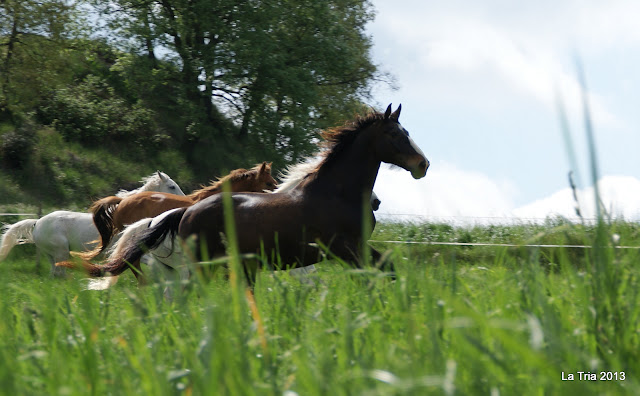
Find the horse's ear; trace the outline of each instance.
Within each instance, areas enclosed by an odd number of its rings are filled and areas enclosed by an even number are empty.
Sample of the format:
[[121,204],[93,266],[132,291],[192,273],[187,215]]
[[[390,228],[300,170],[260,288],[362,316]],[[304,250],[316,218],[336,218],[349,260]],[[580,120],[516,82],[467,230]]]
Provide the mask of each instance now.
[[267,163],[265,160],[261,165],[259,171],[260,174],[266,173],[270,173],[271,169],[271,163]]
[[388,120],[391,114],[392,108],[390,103],[386,110],[384,115],[384,119],[387,120]]
[[166,181],[166,179],[162,173],[162,171],[161,173],[158,169],[157,172],[157,174],[161,181],[164,181],[162,182]]
[[397,122],[398,122],[399,117],[401,110],[401,104],[400,104],[397,109],[397,110],[392,113],[390,117],[393,120]]

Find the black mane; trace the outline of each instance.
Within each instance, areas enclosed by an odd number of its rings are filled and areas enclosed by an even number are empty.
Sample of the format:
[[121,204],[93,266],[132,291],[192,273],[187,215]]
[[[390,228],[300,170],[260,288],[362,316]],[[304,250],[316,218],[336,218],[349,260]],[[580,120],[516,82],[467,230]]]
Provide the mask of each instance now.
[[385,120],[385,114],[373,111],[364,115],[358,116],[354,119],[345,123],[344,126],[327,129],[320,134],[324,141],[320,145],[326,150],[320,155],[324,158],[318,165],[315,170],[316,173],[322,167],[333,162],[338,157],[349,147],[351,146],[361,131],[369,127],[376,122]]

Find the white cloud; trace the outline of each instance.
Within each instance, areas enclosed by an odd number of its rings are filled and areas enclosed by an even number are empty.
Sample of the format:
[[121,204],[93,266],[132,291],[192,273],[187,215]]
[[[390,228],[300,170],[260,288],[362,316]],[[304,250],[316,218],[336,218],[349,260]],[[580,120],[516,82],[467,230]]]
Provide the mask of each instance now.
[[[607,213],[616,218],[622,217],[627,220],[636,221],[640,220],[640,180],[634,177],[626,176],[605,176],[599,180],[598,185],[602,203]],[[575,202],[571,188],[566,188],[547,197],[514,210],[513,214],[517,217],[524,218],[538,218],[557,215],[569,218],[576,218]],[[585,219],[591,219],[596,217],[594,188],[591,186],[577,191],[577,195],[581,213]]]
[[380,170],[374,189],[381,202],[380,211],[375,215],[381,219],[400,220],[420,217],[432,221],[481,221],[480,217],[499,217],[508,216],[513,208],[513,196],[516,190],[508,182],[497,182],[478,172],[461,170],[447,163],[432,163],[426,177],[415,181],[409,173],[401,170],[389,169],[383,165]]
[[[409,213],[434,217],[490,217],[513,216],[543,218],[562,207],[561,215],[573,217],[573,201],[566,192],[557,198],[551,193],[565,186],[566,174],[571,166],[577,173],[589,167],[584,131],[581,88],[576,74],[575,55],[582,58],[589,90],[588,97],[595,134],[598,159],[603,174],[629,174],[640,180],[638,157],[633,150],[638,144],[638,116],[632,104],[637,102],[637,71],[640,36],[636,18],[640,13],[640,2],[619,0],[608,1],[584,0],[521,2],[454,0],[443,2],[431,0],[399,0],[392,2],[372,1],[379,13],[369,29],[374,39],[374,59],[397,77],[399,91],[374,93],[385,107],[390,101],[404,103],[403,123],[432,160],[432,168],[425,179],[416,182],[402,172],[381,173],[375,190],[382,200],[381,213]],[[609,204],[628,218],[638,218],[631,182],[616,185]],[[568,164],[556,109],[557,92],[562,96],[571,129],[576,160]],[[593,203],[588,192],[584,192],[584,206]],[[547,195],[546,206],[532,200]]]
[[[431,167],[425,178],[415,181],[408,172],[383,166],[380,170],[374,190],[382,202],[379,210],[376,215],[380,220],[412,220],[469,224],[480,223],[537,222],[549,217],[562,216],[569,219],[577,219],[573,194],[570,188],[563,189],[547,197],[517,208],[513,204],[517,191],[509,182],[497,182],[478,172],[458,169],[450,164],[443,163]],[[615,218],[622,218],[632,221],[640,221],[640,179],[628,176],[604,176],[599,182],[601,200],[606,211]],[[586,219],[595,218],[594,190],[591,186],[577,191],[582,216]]]
[[[485,106],[477,97],[487,96],[486,81],[490,80],[495,88],[512,90],[512,95],[503,95],[502,100],[513,101],[513,94],[534,98],[554,112],[556,104],[556,91],[562,95],[572,119],[580,119],[582,105],[580,85],[576,78],[574,59],[576,51],[591,54],[603,52],[622,43],[637,45],[640,39],[636,23],[629,16],[638,6],[631,2],[617,1],[612,4],[593,1],[536,3],[536,7],[530,7],[520,2],[518,7],[506,8],[503,2],[457,2],[447,7],[428,1],[405,1],[390,3],[374,2],[380,11],[372,28],[376,37],[385,37],[376,42],[394,49],[382,48],[382,52],[393,51],[395,57],[384,61],[385,65],[392,66],[403,88],[407,81],[428,88],[438,83],[431,80],[441,76],[438,72],[445,71],[452,77],[447,79],[448,89],[458,92],[454,97],[461,101],[467,99],[473,104]],[[589,98],[593,119],[599,126],[619,126],[623,123],[607,105],[605,99],[590,91]],[[477,85],[470,84],[469,75],[475,75]],[[416,61],[422,71],[421,75],[416,73]],[[446,95],[439,89],[437,95]],[[467,94],[475,89],[480,92]],[[493,94],[491,101],[498,100]],[[422,89],[427,93],[434,90]]]

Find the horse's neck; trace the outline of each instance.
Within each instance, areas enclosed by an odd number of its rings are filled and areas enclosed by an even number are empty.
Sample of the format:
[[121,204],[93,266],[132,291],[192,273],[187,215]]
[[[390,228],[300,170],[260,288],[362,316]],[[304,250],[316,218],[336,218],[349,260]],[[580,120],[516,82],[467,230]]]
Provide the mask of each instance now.
[[236,182],[231,185],[231,192],[259,192],[260,186],[260,182],[254,179],[250,179],[246,180],[241,180]]
[[356,141],[352,146],[345,150],[339,158],[335,158],[332,162],[326,169],[320,169],[317,176],[314,181],[316,187],[354,202],[360,202],[364,196],[369,200],[380,166],[380,160],[376,159],[373,153],[366,141]]

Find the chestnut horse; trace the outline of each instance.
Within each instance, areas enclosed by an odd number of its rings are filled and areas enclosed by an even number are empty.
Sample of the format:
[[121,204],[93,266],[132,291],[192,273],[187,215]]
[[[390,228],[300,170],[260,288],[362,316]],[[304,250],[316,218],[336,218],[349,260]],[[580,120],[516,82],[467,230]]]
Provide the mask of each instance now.
[[[269,194],[245,193],[231,193],[238,249],[241,254],[251,253],[264,255],[270,264],[281,263],[290,268],[308,265],[318,262],[322,252],[318,245],[326,246],[334,256],[360,267],[362,242],[370,237],[370,233],[363,235],[363,223],[375,221],[369,201],[381,162],[390,163],[411,172],[415,179],[425,177],[429,162],[399,122],[400,106],[393,114],[390,104],[385,113],[374,112],[356,119],[342,127],[323,132],[326,149],[322,154],[323,160],[299,184],[286,192]],[[83,264],[90,276],[118,275],[130,267],[129,263],[137,262],[147,249],[153,249],[168,235],[178,234],[183,240],[195,236],[196,244],[208,252],[210,259],[226,255],[223,193],[205,199],[191,206],[173,210],[159,222],[128,243],[122,253],[104,265]],[[256,271],[245,263],[244,269],[248,284],[254,285]],[[393,263],[382,263],[384,270],[394,271]],[[373,259],[378,261],[380,254],[372,249]],[[196,249],[195,255],[202,260],[200,250]]]
[[193,191],[190,195],[182,196],[165,193],[143,192],[123,198],[115,196],[107,197],[94,202],[89,210],[93,215],[93,221],[100,234],[101,246],[97,247],[92,251],[74,255],[86,260],[92,259],[104,251],[111,241],[113,236],[123,230],[125,226],[136,222],[142,219],[156,216],[171,209],[189,206],[212,195],[220,193],[224,183],[229,182],[232,192],[260,192],[274,189],[277,183],[271,175],[271,163],[264,162],[248,170],[242,168],[234,170],[226,176],[219,178],[209,186]]

